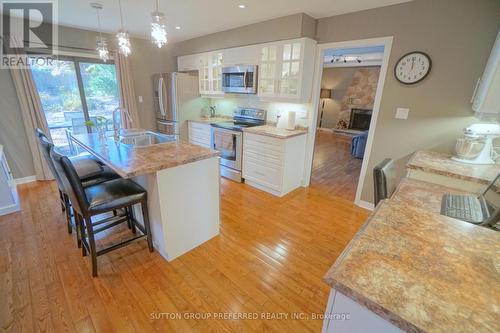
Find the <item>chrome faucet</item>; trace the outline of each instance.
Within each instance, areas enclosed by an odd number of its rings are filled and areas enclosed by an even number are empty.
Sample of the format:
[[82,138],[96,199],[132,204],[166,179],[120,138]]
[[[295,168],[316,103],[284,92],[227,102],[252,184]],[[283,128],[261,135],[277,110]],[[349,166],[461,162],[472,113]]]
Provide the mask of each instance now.
[[[120,108],[115,108],[117,109],[113,110],[112,117],[113,126],[114,138],[117,139],[119,138],[119,133],[121,126],[121,112]],[[118,114],[118,118],[117,120],[117,116]]]
[[210,117],[213,118],[216,116],[216,106],[210,106]]

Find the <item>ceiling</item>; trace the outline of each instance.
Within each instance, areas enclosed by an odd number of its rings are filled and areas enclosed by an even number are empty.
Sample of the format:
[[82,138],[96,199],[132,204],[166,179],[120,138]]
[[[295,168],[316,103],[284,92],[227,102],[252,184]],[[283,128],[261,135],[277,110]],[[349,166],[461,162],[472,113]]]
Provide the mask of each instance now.
[[[166,14],[166,23],[170,42],[175,42],[270,19],[303,12],[315,18],[325,17],[406,2],[411,0],[248,0],[159,0],[159,10]],[[74,27],[90,30],[97,30],[97,21],[95,9],[90,7],[90,2],[101,2],[103,6],[101,17],[103,31],[113,33],[120,29],[119,7],[118,0],[73,0],[69,1],[58,1],[59,9],[59,25]],[[149,38],[150,14],[155,9],[155,0],[140,1],[136,0],[121,0],[123,9],[125,29],[129,31],[132,36]],[[245,9],[238,8],[242,4],[246,5]],[[180,26],[181,30],[176,30],[175,26]]]

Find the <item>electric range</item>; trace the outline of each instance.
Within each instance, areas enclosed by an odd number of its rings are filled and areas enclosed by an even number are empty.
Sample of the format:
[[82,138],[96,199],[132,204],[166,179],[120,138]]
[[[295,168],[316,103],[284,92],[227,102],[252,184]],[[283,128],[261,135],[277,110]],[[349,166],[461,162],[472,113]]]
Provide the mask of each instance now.
[[225,177],[238,182],[242,182],[241,170],[242,168],[242,143],[243,137],[242,129],[248,127],[265,125],[267,113],[265,110],[249,108],[237,108],[233,114],[233,121],[212,123],[211,140],[212,147],[220,152],[220,158],[221,176]]

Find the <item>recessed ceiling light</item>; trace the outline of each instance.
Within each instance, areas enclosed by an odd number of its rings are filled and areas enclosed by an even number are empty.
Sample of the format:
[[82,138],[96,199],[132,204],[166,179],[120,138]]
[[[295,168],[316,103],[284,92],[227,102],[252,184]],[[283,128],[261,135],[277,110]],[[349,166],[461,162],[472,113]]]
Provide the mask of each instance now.
[[182,28],[180,26],[176,26],[175,28],[176,30],[180,30]]
[[237,6],[241,9],[245,9],[246,7],[246,5],[242,4],[241,4]]

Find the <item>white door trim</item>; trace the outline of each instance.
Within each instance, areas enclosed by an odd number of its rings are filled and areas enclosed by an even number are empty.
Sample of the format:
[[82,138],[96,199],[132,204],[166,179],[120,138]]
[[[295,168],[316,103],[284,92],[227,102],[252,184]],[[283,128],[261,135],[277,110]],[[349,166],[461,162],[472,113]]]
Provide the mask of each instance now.
[[393,40],[392,36],[375,38],[338,42],[319,44],[318,43],[315,62],[315,70],[313,83],[312,102],[312,117],[309,118],[309,129],[306,150],[306,162],[304,174],[304,186],[309,186],[312,170],[315,140],[315,135],[317,127],[318,107],[320,100],[319,92],[320,92],[323,69],[324,50],[336,48],[345,48],[366,47],[380,45],[384,45],[384,51],[374,104],[365,153],[363,160],[355,198],[355,204],[362,207],[366,208],[367,205],[361,201],[361,195],[368,166],[368,162],[370,157],[377,120],[379,112],[384,85],[387,74],[388,66]]

